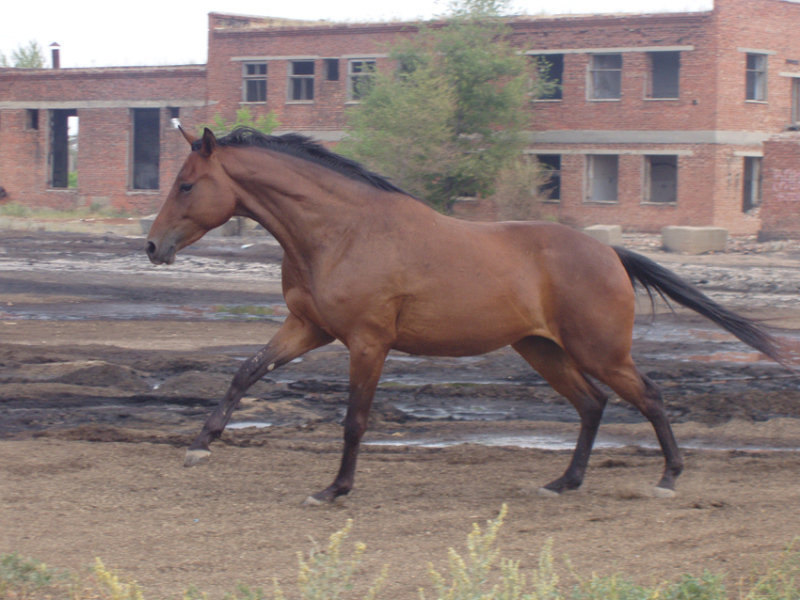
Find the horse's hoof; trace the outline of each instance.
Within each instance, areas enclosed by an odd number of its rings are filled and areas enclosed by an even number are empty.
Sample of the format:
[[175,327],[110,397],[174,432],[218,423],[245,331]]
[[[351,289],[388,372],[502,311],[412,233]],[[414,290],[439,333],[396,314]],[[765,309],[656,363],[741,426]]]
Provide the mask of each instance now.
[[310,495],[303,501],[302,505],[305,506],[320,506],[324,504],[322,501],[316,498],[312,495]]
[[656,498],[660,498],[664,499],[675,498],[676,494],[675,490],[667,488],[655,486],[653,490],[653,496]]
[[560,493],[550,489],[546,487],[541,487],[537,489],[537,494],[542,497],[553,498],[559,497]]
[[187,450],[184,462],[184,467],[190,467],[199,465],[208,462],[210,458],[210,451],[202,449],[191,449]]

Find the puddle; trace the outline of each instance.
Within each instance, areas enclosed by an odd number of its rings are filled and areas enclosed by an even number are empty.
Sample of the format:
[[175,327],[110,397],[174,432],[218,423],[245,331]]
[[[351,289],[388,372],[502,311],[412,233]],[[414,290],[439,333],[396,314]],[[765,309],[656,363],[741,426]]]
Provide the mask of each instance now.
[[758,352],[743,352],[721,351],[708,354],[698,354],[686,356],[686,360],[701,362],[715,362],[744,363],[773,362],[768,357]]
[[0,310],[0,318],[8,320],[63,320],[67,321],[84,320],[146,320],[150,319],[191,320],[249,320],[256,319],[283,322],[287,311],[284,304],[245,305],[229,304],[224,305],[214,304],[173,304],[114,302],[84,300],[80,302],[50,304],[37,304],[25,303],[5,305]]
[[[575,437],[544,434],[472,434],[448,439],[425,438],[402,440],[395,439],[368,441],[364,445],[436,448],[445,448],[465,444],[474,444],[492,447],[512,447],[551,450],[572,450],[575,445]],[[775,447],[759,445],[732,445],[705,440],[690,440],[679,444],[681,449],[690,450],[736,451],[749,452],[800,452],[800,447]],[[594,445],[596,449],[611,449],[627,447],[636,447],[646,449],[659,449],[657,442],[648,442],[604,435],[600,433]]]
[[243,421],[239,422],[232,422],[227,425],[226,428],[227,429],[237,430],[251,428],[262,429],[272,427],[272,423],[268,422],[254,421]]
[[[663,316],[660,320],[652,321],[648,319],[636,323],[633,335],[634,343],[648,344],[661,343],[670,344],[671,352],[665,351],[664,347],[656,347],[651,350],[634,350],[634,357],[651,355],[656,356],[661,360],[672,359],[710,363],[714,362],[739,364],[774,363],[771,359],[759,352],[755,351],[729,333],[721,329],[711,322],[686,326],[671,320]],[[788,341],[790,345],[796,347],[800,342],[800,333],[785,331],[778,332],[776,337],[781,340]],[[705,351],[712,344],[718,348]]]
[[[519,433],[509,434],[500,432],[412,438],[408,439],[396,438],[364,441],[366,446],[391,447],[445,448],[467,444],[473,444],[491,447],[510,447],[559,451],[570,451],[574,449],[577,431],[573,433]],[[680,448],[684,450],[716,451],[765,452],[800,452],[800,447],[774,446],[755,444],[733,444],[711,439],[689,438],[679,442]],[[601,430],[594,445],[598,449],[615,449],[627,447],[634,447],[649,450],[659,450],[657,440],[644,440],[637,438],[605,434]],[[226,429],[241,430],[249,428],[264,429],[272,427],[273,422],[249,420],[229,423]]]

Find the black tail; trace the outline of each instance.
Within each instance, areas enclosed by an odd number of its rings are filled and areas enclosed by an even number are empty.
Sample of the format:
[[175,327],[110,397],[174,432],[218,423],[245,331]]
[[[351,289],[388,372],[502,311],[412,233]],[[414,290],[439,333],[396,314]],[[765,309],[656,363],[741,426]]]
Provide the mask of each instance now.
[[788,362],[779,342],[759,324],[725,308],[712,300],[695,287],[671,271],[644,256],[620,247],[614,247],[634,286],[637,282],[643,286],[652,299],[654,290],[664,299],[669,298],[680,304],[697,312],[731,333],[746,344],[778,362],[784,365]]

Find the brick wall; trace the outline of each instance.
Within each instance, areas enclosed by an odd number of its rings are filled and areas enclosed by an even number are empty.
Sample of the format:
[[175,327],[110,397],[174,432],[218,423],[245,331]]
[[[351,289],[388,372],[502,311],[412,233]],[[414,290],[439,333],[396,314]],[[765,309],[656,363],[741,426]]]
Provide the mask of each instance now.
[[800,238],[800,132],[789,132],[775,136],[764,143],[763,196],[761,211],[761,228],[758,236],[763,239]]
[[[388,66],[386,56],[388,45],[403,35],[408,35],[409,27],[401,25],[325,25],[276,28],[272,26],[258,26],[262,19],[252,19],[251,26],[245,26],[243,20],[235,21],[234,26],[220,15],[210,14],[209,19],[209,34],[208,95],[216,103],[212,110],[232,121],[238,108],[245,106],[256,116],[274,111],[280,121],[281,129],[302,130],[342,130],[345,125],[345,111],[347,107],[347,58],[375,58],[379,68]],[[288,92],[289,70],[292,59],[307,59],[314,58],[315,66],[314,84],[315,94],[314,101],[306,103],[290,102]],[[267,83],[267,101],[262,103],[244,103],[242,92],[242,66],[244,57],[266,60],[268,66]],[[339,81],[327,81],[325,75],[325,57],[339,59]]]
[[[3,70],[0,76],[0,183],[9,195],[9,200],[35,207],[52,207],[66,210],[95,204],[140,214],[155,211],[162,202],[165,189],[171,184],[188,149],[181,135],[171,127],[168,106],[178,107],[182,123],[192,128],[205,120],[205,67],[200,66],[178,67],[38,70]],[[158,108],[160,112],[160,190],[143,192],[130,190],[131,108]],[[76,109],[79,125],[77,166],[79,187],[73,189],[52,189],[49,163],[51,148],[50,110],[55,109]],[[27,109],[38,110],[38,129],[26,128]]]
[[[562,201],[545,207],[545,215],[576,226],[615,222],[630,230],[657,231],[666,224],[723,225],[733,234],[754,233],[762,229],[759,211],[742,211],[743,157],[765,154],[765,205],[770,193],[766,188],[767,166],[788,159],[768,158],[766,139],[784,130],[791,117],[791,76],[800,74],[800,38],[795,31],[800,18],[800,4],[784,0],[716,0],[713,11],[694,13],[517,18],[511,21],[513,43],[524,53],[557,52],[564,54],[563,99],[529,104],[530,152],[562,155]],[[376,59],[379,68],[392,68],[387,57],[389,46],[416,31],[414,24],[381,24],[359,25],[302,22],[213,14],[209,15],[209,58],[206,66],[44,70],[0,70],[0,183],[15,200],[32,205],[70,206],[99,203],[141,213],[156,210],[186,156],[187,146],[178,132],[170,127],[168,106],[179,106],[181,121],[191,130],[218,114],[230,123],[243,105],[256,116],[272,111],[279,117],[280,129],[312,132],[330,144],[340,137],[346,125],[348,58]],[[77,190],[49,190],[49,130],[46,111],[55,107],[77,109],[81,127]],[[159,191],[143,192],[130,190],[131,107],[159,107],[161,151]],[[678,155],[678,202],[662,205],[645,203],[645,158],[649,153]],[[617,202],[600,204],[585,201],[587,156],[594,153],[619,154],[619,192]],[[593,52],[619,52],[623,59],[621,97],[611,102],[588,99],[588,71]],[[680,51],[680,95],[673,99],[648,99],[649,52],[661,49]],[[314,102],[288,102],[289,66],[293,58],[315,61]],[[768,55],[768,95],[765,101],[745,101],[745,64],[751,51]],[[267,61],[267,102],[242,103],[242,64],[250,59]],[[25,130],[25,108],[40,107],[40,130]],[[325,79],[325,58],[339,59],[339,81]],[[460,206],[461,213],[483,217],[493,215],[492,207]],[[763,225],[765,231],[793,221],[779,216]],[[761,212],[769,217],[780,213],[775,201]]]

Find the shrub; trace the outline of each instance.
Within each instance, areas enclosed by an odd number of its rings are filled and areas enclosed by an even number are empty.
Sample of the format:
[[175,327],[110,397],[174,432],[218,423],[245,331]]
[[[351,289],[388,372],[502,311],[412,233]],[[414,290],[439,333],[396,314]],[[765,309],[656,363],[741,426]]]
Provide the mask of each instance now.
[[[451,547],[448,553],[448,572],[441,573],[428,565],[436,600],[728,600],[800,600],[800,537],[796,540],[766,569],[738,582],[738,594],[727,596],[722,576],[705,571],[701,577],[685,575],[675,582],[666,582],[654,587],[641,586],[622,575],[594,575],[565,591],[555,568],[552,552],[552,542],[548,540],[542,548],[537,568],[527,577],[522,573],[519,562],[503,558],[497,545],[497,538],[507,512],[505,504],[496,518],[487,522],[484,531],[476,523],[467,538],[467,554],[463,556]],[[73,600],[144,600],[143,592],[135,582],[126,582],[96,559],[90,580],[81,581],[35,560],[23,558],[14,553],[0,556],[0,600],[39,600],[49,598],[69,598]],[[301,600],[342,600],[358,597],[353,585],[354,576],[359,572],[365,545],[357,542],[351,551],[345,553],[344,545],[352,527],[352,520],[348,520],[344,528],[332,534],[324,548],[315,547],[305,556],[298,553],[299,571],[295,597]],[[239,585],[234,592],[225,596],[223,600],[285,600],[289,597],[275,582],[271,596],[262,589]],[[376,600],[388,574],[385,567],[364,596],[365,600]],[[182,600],[208,600],[207,595],[192,587],[183,593]],[[426,599],[425,591],[420,590],[420,598]]]
[[65,575],[61,572],[51,568],[42,562],[21,557],[16,553],[0,556],[0,599],[6,599],[23,600],[35,598],[52,590],[65,579]]

